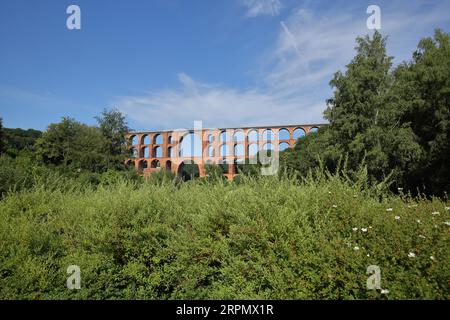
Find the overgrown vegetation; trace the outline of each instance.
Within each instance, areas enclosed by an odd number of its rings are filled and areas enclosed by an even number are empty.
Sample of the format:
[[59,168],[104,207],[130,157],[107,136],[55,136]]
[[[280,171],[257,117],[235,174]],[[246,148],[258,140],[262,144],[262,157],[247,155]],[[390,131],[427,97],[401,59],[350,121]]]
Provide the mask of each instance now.
[[[366,171],[362,170],[354,183],[344,176],[322,174],[319,170],[314,177],[300,183],[295,179],[271,177],[247,178],[240,184],[218,180],[214,182],[196,180],[177,184],[169,180],[149,180],[140,184],[120,179],[111,184],[101,184],[96,188],[52,188],[35,185],[31,191],[12,193],[0,202],[0,298],[7,299],[235,299],[449,299],[450,260],[448,204],[438,199],[411,198],[407,195],[389,197],[382,187],[369,187]],[[381,269],[382,288],[389,290],[388,295],[366,288],[368,265],[378,265]],[[82,279],[81,291],[66,289],[67,267],[74,264],[80,266]]]

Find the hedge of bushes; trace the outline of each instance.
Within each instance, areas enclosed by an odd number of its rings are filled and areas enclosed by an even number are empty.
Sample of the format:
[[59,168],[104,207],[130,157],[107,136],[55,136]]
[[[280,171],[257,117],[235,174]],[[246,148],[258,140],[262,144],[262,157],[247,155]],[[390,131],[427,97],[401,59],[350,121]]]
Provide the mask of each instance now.
[[[412,198],[407,195],[388,195],[379,188],[366,186],[364,175],[354,184],[341,176],[321,174],[302,182],[285,177],[242,178],[238,184],[220,180],[180,183],[165,179],[143,183],[115,177],[94,187],[78,188],[49,188],[37,185],[27,190],[9,193],[0,202],[0,299],[330,299],[449,299],[450,261],[449,224],[449,203],[438,199]],[[69,290],[66,286],[68,265],[78,265],[81,270],[81,290]],[[381,290],[367,290],[367,268],[375,264],[381,269]]]

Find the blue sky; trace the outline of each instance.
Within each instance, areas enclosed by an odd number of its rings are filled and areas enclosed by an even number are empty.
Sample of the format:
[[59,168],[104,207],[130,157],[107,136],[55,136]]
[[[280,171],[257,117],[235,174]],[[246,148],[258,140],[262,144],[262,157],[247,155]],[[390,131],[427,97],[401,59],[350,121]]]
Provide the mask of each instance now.
[[[388,37],[388,54],[395,56],[395,64],[408,59],[422,37],[431,36],[437,27],[450,31],[450,1],[402,0],[384,1],[208,0],[27,0],[0,0],[0,114],[6,127],[45,129],[49,123],[58,122],[62,116],[71,116],[84,123],[95,124],[94,118],[104,108],[116,107],[126,114],[132,128],[138,130],[192,128],[194,120],[202,120],[204,127],[221,127],[305,123],[321,123],[326,100],[333,94],[328,84],[335,71],[343,69],[353,56],[356,36],[371,33],[366,26],[368,5],[375,4],[381,8],[381,32]],[[81,7],[81,30],[66,29],[67,8],[71,3]]]

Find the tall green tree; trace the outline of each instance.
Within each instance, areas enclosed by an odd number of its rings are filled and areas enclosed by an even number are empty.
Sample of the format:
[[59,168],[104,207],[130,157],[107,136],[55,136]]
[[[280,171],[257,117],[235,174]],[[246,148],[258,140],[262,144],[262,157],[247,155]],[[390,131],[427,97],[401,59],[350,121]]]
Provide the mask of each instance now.
[[129,150],[126,135],[130,130],[127,123],[124,115],[117,109],[114,108],[110,110],[104,109],[100,116],[96,117],[100,130],[104,138],[105,143],[102,148],[107,158],[107,166],[111,168],[122,168],[125,158],[129,156]]
[[402,122],[409,124],[420,146],[422,153],[420,160],[412,165],[404,181],[413,188],[418,188],[430,194],[441,194],[445,192],[450,193],[450,51],[450,34],[437,29],[433,38],[425,38],[421,40],[411,62],[400,65],[396,71],[397,82],[394,91],[400,103],[396,104],[404,111]]
[[421,160],[423,155],[416,136],[409,123],[404,121],[405,114],[408,108],[404,105],[400,96],[393,90],[397,81],[392,70],[392,57],[388,56],[386,50],[386,38],[376,31],[372,36],[357,37],[356,55],[346,67],[345,72],[338,71],[329,83],[334,90],[333,97],[327,101],[327,108],[324,113],[324,117],[329,121],[329,126],[321,129],[317,135],[311,135],[299,140],[296,147],[296,151],[287,152],[282,158],[282,162],[287,163],[287,167],[294,166],[304,176],[309,169],[319,164],[319,157],[329,171],[337,168],[340,161],[346,160],[346,167],[349,173],[355,172],[362,163],[367,165],[369,176],[373,181],[380,181],[389,176],[396,181],[398,186],[404,186],[404,175]]
[[47,129],[40,138],[36,141],[36,154],[44,163],[59,166],[76,169],[81,169],[96,172],[106,171],[107,165],[102,148],[105,144],[105,139],[99,129],[82,124],[73,119],[65,117],[60,123],[50,124]]
[[327,101],[328,107],[324,113],[325,117],[330,123],[328,130],[330,131],[330,148],[336,149],[334,154],[343,154],[348,155],[348,165],[350,170],[355,169],[365,160],[371,177],[379,181],[392,173],[398,178],[412,159],[417,159],[420,155],[420,149],[411,133],[410,127],[400,124],[403,110],[397,108],[398,105],[391,93],[394,80],[391,70],[393,58],[386,54],[386,40],[379,32],[375,32],[372,37],[357,37],[356,55],[348,65],[345,73],[337,72],[330,83],[334,90],[334,96]]

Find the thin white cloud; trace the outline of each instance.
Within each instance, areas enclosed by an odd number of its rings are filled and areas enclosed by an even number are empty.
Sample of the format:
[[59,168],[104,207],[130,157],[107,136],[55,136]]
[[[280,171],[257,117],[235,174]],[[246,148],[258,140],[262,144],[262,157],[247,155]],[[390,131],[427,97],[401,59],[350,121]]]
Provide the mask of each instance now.
[[283,21],[280,22],[280,23],[285,33],[288,40],[292,45],[292,46],[295,50],[300,57],[301,55],[297,45],[295,38],[292,33],[291,33],[289,29]]
[[[314,106],[307,100],[301,101],[297,99],[287,99],[255,90],[246,91],[214,85],[203,84],[195,81],[185,74],[179,74],[181,88],[174,90],[157,91],[141,97],[122,97],[117,103],[122,111],[138,123],[147,127],[170,128],[192,128],[194,120],[201,120],[206,127],[246,126],[282,124],[305,122],[316,123],[320,120],[317,116],[324,106]],[[302,112],[298,112],[301,106]]]
[[242,4],[247,7],[247,17],[254,17],[262,15],[270,15],[275,16],[279,14],[282,7],[281,1],[277,0],[241,0]]

